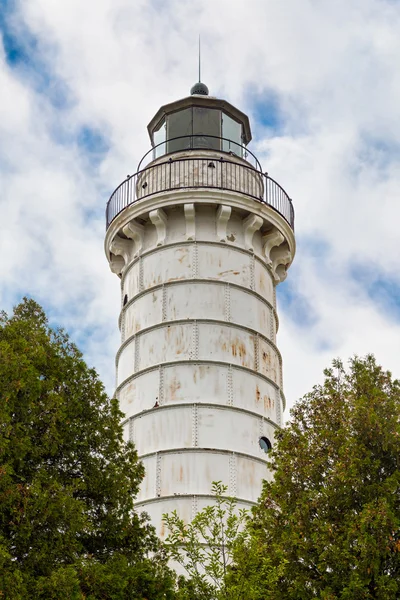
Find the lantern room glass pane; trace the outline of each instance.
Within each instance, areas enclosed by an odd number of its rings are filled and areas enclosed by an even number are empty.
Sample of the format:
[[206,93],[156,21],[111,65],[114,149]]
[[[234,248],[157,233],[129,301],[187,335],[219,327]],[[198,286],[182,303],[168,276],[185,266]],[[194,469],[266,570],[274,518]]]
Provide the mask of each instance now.
[[226,152],[232,152],[238,156],[243,157],[242,140],[242,124],[236,121],[227,115],[222,113],[222,137],[226,139],[223,140],[223,147],[222,149]]
[[221,142],[219,138],[221,137],[221,111],[214,109],[198,107],[194,106],[193,109],[193,148],[199,148],[212,149],[221,150]]
[[154,147],[155,145],[154,154],[155,158],[164,155],[166,152],[166,143],[165,145],[166,137],[166,123],[164,118],[160,124],[157,130],[154,131]]
[[[169,114],[167,118],[167,153],[183,150],[191,147],[191,139],[193,126],[192,117],[192,107]],[[179,139],[172,139],[174,138],[181,138]]]

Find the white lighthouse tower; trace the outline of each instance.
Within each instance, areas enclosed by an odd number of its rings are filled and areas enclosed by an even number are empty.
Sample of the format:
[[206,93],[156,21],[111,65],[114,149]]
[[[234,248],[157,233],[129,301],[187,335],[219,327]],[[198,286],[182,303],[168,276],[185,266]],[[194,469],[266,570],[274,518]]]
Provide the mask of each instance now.
[[238,506],[249,507],[258,499],[262,480],[269,477],[266,454],[273,443],[275,430],[281,423],[285,401],[282,389],[282,359],[276,344],[277,320],[275,287],[285,276],[295,252],[293,203],[281,186],[263,171],[256,157],[246,148],[252,137],[248,117],[225,100],[209,96],[207,87],[200,82],[193,87],[190,96],[161,107],[148,126],[152,149],[142,160],[136,174],[127,178],[113,193],[107,205],[107,230],[104,247],[112,270],[121,278],[120,346],[116,359],[117,381],[116,394],[126,418],[124,422],[126,438],[133,440],[146,471],[136,504],[148,512],[161,538],[164,534],[162,515],[176,509],[181,517],[190,522],[198,510],[211,503],[211,482],[220,480],[228,485],[228,494],[237,498]]

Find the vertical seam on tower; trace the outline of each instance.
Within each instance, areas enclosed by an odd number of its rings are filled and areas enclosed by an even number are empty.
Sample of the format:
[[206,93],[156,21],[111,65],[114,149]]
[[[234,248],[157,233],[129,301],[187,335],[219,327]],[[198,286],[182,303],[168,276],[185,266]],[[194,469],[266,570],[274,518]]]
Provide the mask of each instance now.
[[264,432],[264,417],[262,416],[260,416],[259,425],[259,437],[261,438],[263,436]]
[[250,260],[250,288],[251,290],[255,290],[255,256],[256,255],[252,254]]
[[276,291],[276,285],[277,284],[273,283],[273,306],[276,312],[277,308]]
[[157,453],[156,456],[156,493],[157,497],[160,497],[161,493],[161,457],[159,453]]
[[123,343],[125,340],[125,327],[126,311],[122,311],[122,313],[121,318],[122,316],[121,323],[121,342]]
[[160,406],[164,403],[164,366],[160,364],[159,371],[159,395],[158,400]]
[[198,500],[196,495],[193,495],[192,500],[192,521],[198,512]]
[[197,279],[198,275],[198,246],[195,241],[193,245],[192,258],[192,277]]
[[198,324],[196,320],[193,321],[192,330],[192,350],[190,354],[190,358],[193,360],[197,360],[199,356],[199,331]]
[[254,337],[254,370],[258,372],[259,370],[259,337],[258,332]]
[[270,339],[275,343],[274,326],[274,313],[272,308],[270,308]]
[[134,342],[135,346],[134,353],[134,373],[135,373],[139,370],[140,358],[140,336],[136,334]]
[[162,321],[166,321],[167,319],[167,291],[165,286],[163,283],[162,290]]
[[279,385],[282,390],[283,387],[283,366],[282,359],[281,355],[278,355],[279,369]]
[[197,448],[198,444],[198,405],[193,403],[192,408],[192,446]]
[[228,404],[229,406],[233,406],[233,376],[232,365],[229,365],[227,375],[227,386]]
[[139,262],[139,290],[142,291],[143,291],[144,287],[144,283],[143,266],[143,259],[140,255]]
[[230,495],[235,496],[237,495],[237,475],[236,470],[237,472],[237,466],[236,455],[233,451],[229,458],[229,466],[230,482],[229,480],[230,486]]
[[225,304],[225,320],[228,322],[232,321],[231,320],[231,310],[230,291],[230,287],[229,283],[227,283],[224,288]]
[[132,417],[129,420],[129,441],[133,442],[133,427],[134,421]]
[[282,424],[281,404],[281,400],[280,389],[276,388],[276,416],[278,425],[281,426]]

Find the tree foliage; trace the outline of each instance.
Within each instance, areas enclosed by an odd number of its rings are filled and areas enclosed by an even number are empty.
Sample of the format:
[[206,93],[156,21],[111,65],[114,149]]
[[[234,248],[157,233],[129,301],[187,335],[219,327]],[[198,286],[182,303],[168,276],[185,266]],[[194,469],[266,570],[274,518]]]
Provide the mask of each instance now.
[[[249,524],[249,536],[241,546],[231,578],[245,577],[248,587],[245,597],[249,600],[307,600],[311,599],[332,600],[394,600],[400,596],[400,384],[379,366],[371,355],[364,359],[354,358],[347,372],[340,361],[334,361],[333,368],[326,371],[323,385],[317,386],[296,405],[291,414],[291,421],[278,435],[278,442],[272,453],[273,482],[264,484],[263,491]],[[241,556],[250,554],[253,561],[242,563]],[[272,570],[277,577],[268,577]]]
[[76,599],[158,599],[172,598],[173,580],[153,531],[144,516],[138,516],[132,507],[144,472],[133,446],[122,441],[121,416],[116,400],[109,400],[94,370],[87,367],[80,353],[63,331],[50,329],[44,312],[34,301],[25,299],[9,318],[4,312],[0,321],[0,596],[12,600],[63,598]]
[[[186,571],[186,577],[180,577],[180,600],[238,600],[242,597],[239,591],[228,590],[225,584],[227,573],[232,564],[234,550],[240,539],[244,541],[245,536],[244,527],[248,514],[246,510],[237,508],[237,503],[235,499],[226,495],[228,487],[219,482],[213,482],[212,491],[214,498],[214,503],[200,511],[190,523],[185,523],[174,510],[171,515],[165,514],[163,517],[169,531],[166,542],[171,558]],[[236,586],[240,588],[240,580]]]

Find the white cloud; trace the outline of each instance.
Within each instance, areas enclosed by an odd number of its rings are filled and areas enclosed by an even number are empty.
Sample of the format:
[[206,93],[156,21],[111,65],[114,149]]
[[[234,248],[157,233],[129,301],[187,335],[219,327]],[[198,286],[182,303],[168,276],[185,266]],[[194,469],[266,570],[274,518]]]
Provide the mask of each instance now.
[[[27,28],[38,41],[32,61],[48,71],[46,84],[29,68],[9,67],[3,53],[0,58],[0,131],[1,209],[0,268],[2,305],[6,308],[23,293],[32,294],[49,309],[54,320],[65,325],[79,342],[85,339],[86,356],[97,368],[110,390],[114,382],[114,356],[118,343],[119,286],[102,253],[106,196],[134,167],[149,147],[146,125],[161,104],[186,95],[196,78],[197,35],[202,34],[203,78],[213,93],[227,98],[251,115],[259,116],[259,103],[271,93],[278,101],[280,123],[279,136],[253,120],[254,147],[266,170],[286,188],[294,200],[299,251],[288,277],[293,295],[302,294],[316,317],[306,326],[293,320],[291,307],[280,313],[281,327],[278,342],[284,358],[285,389],[289,404],[312,387],[332,358],[373,351],[382,363],[399,376],[400,323],[392,312],[383,310],[351,272],[360,265],[400,286],[398,242],[400,171],[400,124],[398,119],[400,36],[400,3],[381,0],[287,0],[200,0],[188,3],[178,1],[74,0],[60,4],[49,0],[21,1],[12,22],[21,41]],[[78,139],[82,126],[103,133],[109,148],[93,161]],[[65,104],[52,101],[55,88],[66,95]]]

